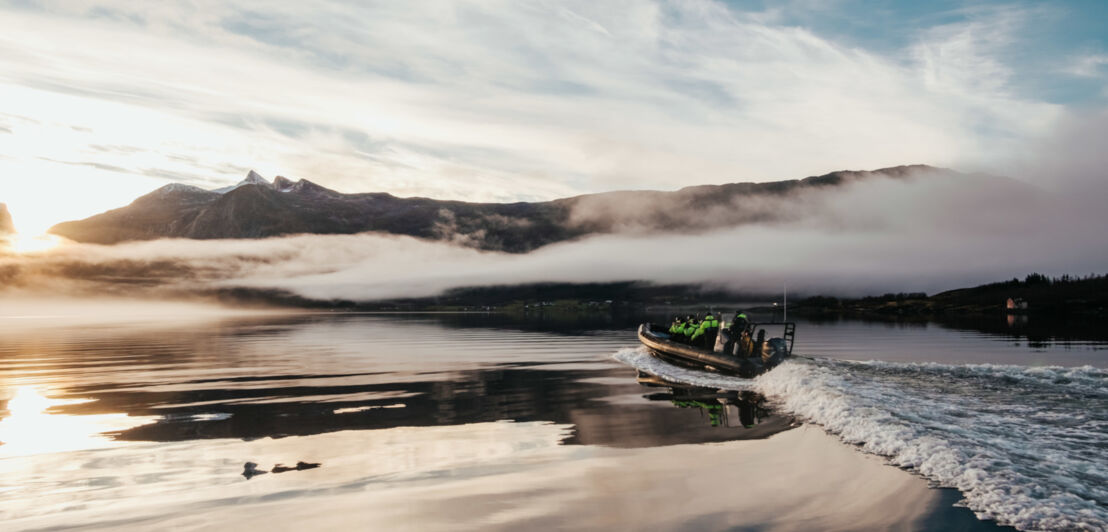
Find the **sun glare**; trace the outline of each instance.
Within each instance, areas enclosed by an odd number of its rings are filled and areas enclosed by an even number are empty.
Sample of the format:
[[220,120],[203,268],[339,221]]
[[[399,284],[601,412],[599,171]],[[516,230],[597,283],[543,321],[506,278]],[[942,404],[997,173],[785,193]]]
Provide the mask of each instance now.
[[29,254],[47,251],[55,248],[61,244],[62,240],[60,237],[46,234],[37,236],[28,236],[21,234],[16,234],[10,240],[10,246],[12,251],[21,254]]
[[18,386],[7,404],[8,416],[0,420],[0,458],[7,457],[99,448],[110,446],[113,442],[105,433],[122,430],[151,422],[153,418],[133,417],[120,413],[75,416],[49,412],[52,407],[89,402],[84,399],[72,399],[66,400],[49,398],[43,391],[33,386]]

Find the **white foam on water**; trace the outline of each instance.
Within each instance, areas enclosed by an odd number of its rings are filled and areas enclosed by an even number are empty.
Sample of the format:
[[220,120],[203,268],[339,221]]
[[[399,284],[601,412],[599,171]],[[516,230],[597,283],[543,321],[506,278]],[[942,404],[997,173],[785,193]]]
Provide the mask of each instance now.
[[670,364],[652,355],[644,348],[625,348],[618,351],[612,356],[615,360],[670,382],[708,388],[735,390],[751,390],[754,386],[754,380],[715,374],[703,371],[689,369]]
[[911,469],[940,485],[960,489],[965,503],[980,517],[1025,530],[1108,530],[1108,372],[1094,368],[1030,367],[994,365],[946,365],[929,363],[851,362],[822,360],[809,362],[791,361],[756,379],[756,390],[779,401],[788,411],[824,427],[867,452],[887,457],[894,465]]
[[407,404],[401,403],[393,403],[395,404],[381,405],[372,405],[356,407],[349,407],[334,409],[332,413],[337,414],[358,413],[372,410],[383,409],[405,408]]
[[929,363],[856,362],[826,360],[791,360],[752,381],[675,367],[653,357],[644,349],[623,349],[613,356],[617,360],[670,381],[708,387],[760,391],[798,417],[819,425],[866,452],[886,457],[893,464],[914,471],[941,486],[960,489],[966,505],[981,517],[1024,530],[1108,530],[1108,371],[1087,366],[1077,368],[992,365],[949,365]]

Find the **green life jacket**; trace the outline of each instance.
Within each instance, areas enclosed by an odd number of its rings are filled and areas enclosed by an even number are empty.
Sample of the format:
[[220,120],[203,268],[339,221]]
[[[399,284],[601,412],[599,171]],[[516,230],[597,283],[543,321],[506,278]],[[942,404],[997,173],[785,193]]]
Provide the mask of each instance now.
[[689,323],[686,327],[684,334],[691,337],[698,329],[697,325],[693,323]]
[[709,315],[705,319],[699,326],[699,330],[705,331],[711,328],[719,328],[719,322],[713,316]]

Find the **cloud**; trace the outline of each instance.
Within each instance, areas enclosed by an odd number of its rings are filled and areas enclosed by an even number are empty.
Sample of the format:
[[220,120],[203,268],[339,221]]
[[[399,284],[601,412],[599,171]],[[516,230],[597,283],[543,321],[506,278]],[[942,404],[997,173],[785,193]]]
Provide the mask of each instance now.
[[[1010,89],[1019,74],[993,43],[1017,40],[1029,16],[979,16],[967,24],[923,29],[911,50],[871,51],[709,1],[536,2],[470,1],[418,5],[329,1],[311,3],[271,2],[262,7],[222,2],[140,3],[107,0],[92,2],[43,2],[30,9],[6,9],[0,23],[0,98],[44,123],[8,126],[14,134],[0,136],[0,150],[19,158],[0,162],[0,174],[39,176],[35,183],[0,183],[0,193],[25,220],[37,202],[37,228],[123,204],[138,194],[179,177],[203,186],[201,176],[230,183],[242,177],[231,169],[251,166],[265,174],[304,177],[342,191],[387,191],[395,194],[484,201],[544,199],[618,188],[679,188],[683,185],[797,177],[846,168],[871,168],[915,162],[981,168],[1012,153],[1022,141],[1042,134],[1060,110]],[[40,198],[66,186],[79,190],[85,204],[54,208]],[[114,166],[129,171],[78,173],[39,158]],[[131,146],[133,152],[103,152],[92,145]],[[106,182],[97,193],[84,182]],[[73,125],[87,130],[59,133]]]
[[[802,292],[853,295],[890,291],[936,291],[1037,272],[1052,274],[1095,272],[1108,263],[1108,252],[1102,244],[1105,214],[1076,208],[1071,197],[1042,190],[1005,178],[963,175],[929,176],[896,179],[872,178],[829,189],[814,189],[788,198],[767,200],[773,209],[793,210],[792,214],[769,222],[732,226],[721,223],[693,232],[658,234],[630,228],[617,233],[548,246],[524,255],[480,251],[450,243],[375,234],[345,235],[306,235],[258,240],[163,240],[107,246],[68,244],[44,253],[0,256],[0,278],[10,294],[142,294],[161,297],[236,287],[284,290],[311,299],[371,300],[430,296],[458,287],[547,282],[608,282],[633,280],[661,283],[696,283],[749,291],[774,291],[783,283]],[[452,216],[440,212],[441,225],[448,228]],[[690,212],[693,216],[717,216],[723,212]],[[645,201],[643,210],[657,207]]]
[[1104,76],[1104,68],[1108,63],[1108,54],[1083,54],[1075,58],[1071,62],[1064,70],[1065,72],[1075,76],[1091,78],[1100,78]]
[[1098,217],[1103,210],[1103,205],[1108,204],[1108,157],[1105,153],[1102,140],[1108,137],[1108,109],[1092,109],[1066,113],[1052,133],[1030,145],[1026,153],[1019,157],[1014,157],[1006,171],[1010,174],[1030,182],[1037,183],[1066,198],[1074,207],[1074,211],[1068,215],[1082,214],[1090,218]]

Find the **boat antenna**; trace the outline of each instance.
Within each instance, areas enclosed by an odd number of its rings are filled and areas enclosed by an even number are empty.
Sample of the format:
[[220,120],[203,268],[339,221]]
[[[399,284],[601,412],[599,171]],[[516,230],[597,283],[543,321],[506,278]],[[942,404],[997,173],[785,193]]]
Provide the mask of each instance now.
[[787,282],[783,284],[783,322],[787,322]]

